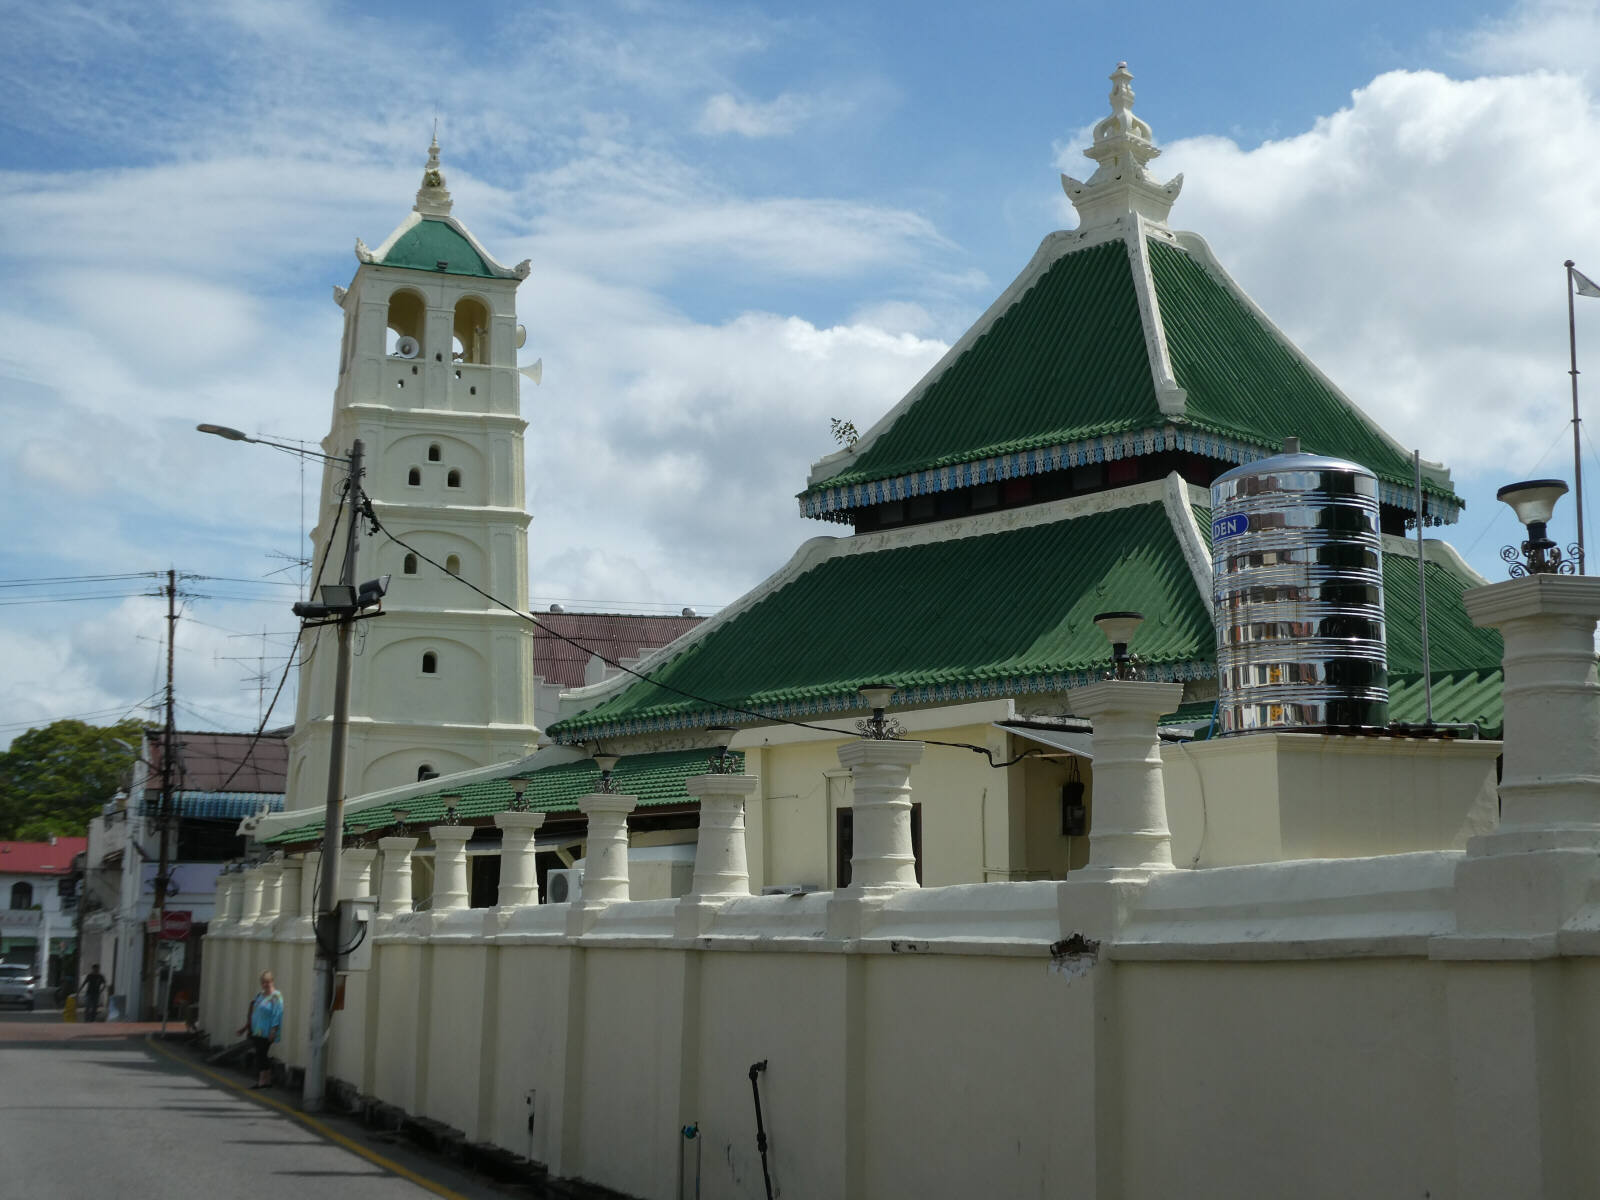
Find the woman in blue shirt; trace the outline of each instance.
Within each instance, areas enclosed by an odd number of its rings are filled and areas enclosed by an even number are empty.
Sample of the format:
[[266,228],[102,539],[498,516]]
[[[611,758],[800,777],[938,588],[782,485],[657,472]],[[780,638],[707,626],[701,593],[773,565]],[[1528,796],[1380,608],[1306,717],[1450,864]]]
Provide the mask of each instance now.
[[270,1087],[272,1075],[269,1054],[270,1046],[281,1037],[283,1014],[283,998],[274,985],[274,978],[271,970],[264,970],[260,977],[261,991],[252,997],[248,1012],[246,1025],[239,1028],[240,1035],[248,1032],[253,1051],[258,1077],[252,1088]]

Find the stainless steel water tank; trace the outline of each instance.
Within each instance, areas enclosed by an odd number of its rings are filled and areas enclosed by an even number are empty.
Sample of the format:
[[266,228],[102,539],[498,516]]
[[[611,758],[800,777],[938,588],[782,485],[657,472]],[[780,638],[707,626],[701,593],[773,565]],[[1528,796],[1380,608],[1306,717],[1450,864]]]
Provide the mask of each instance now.
[[1223,734],[1262,730],[1382,729],[1388,724],[1388,691],[1377,479],[1370,470],[1351,462],[1299,452],[1292,440],[1285,453],[1231,470],[1212,483],[1212,551],[1219,690],[1218,727]]

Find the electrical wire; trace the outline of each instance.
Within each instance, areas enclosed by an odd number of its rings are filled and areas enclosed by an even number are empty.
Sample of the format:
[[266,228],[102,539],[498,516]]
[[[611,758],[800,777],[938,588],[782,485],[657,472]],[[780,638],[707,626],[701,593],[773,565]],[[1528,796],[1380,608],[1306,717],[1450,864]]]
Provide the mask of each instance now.
[[[230,774],[216,790],[224,792],[250,759],[272,716],[274,709],[299,654],[300,645],[298,641],[287,658],[284,668],[271,699],[249,744]],[[344,513],[344,506],[341,502],[337,507],[321,561],[318,565],[313,584],[313,590],[319,584]],[[351,485],[347,479],[346,488]]]
[[[655,679],[545,624],[532,614],[523,611],[446,568],[424,552],[388,530],[374,513],[368,496],[363,512],[374,530],[492,603],[540,629],[550,636],[592,654],[606,664],[660,689],[671,692],[721,712],[751,717],[762,721],[825,733],[836,736],[843,732],[838,728],[794,720],[706,697]],[[963,749],[984,755],[992,768],[1000,769],[1044,752],[1036,748],[1030,748],[1010,759],[998,762],[989,748],[973,744],[932,739],[918,739],[928,745]]]

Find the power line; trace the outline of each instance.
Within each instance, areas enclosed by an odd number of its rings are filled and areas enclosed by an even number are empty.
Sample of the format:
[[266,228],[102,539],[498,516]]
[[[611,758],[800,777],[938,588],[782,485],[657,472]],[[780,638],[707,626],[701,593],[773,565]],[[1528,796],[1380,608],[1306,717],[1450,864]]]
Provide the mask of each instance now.
[[[719,711],[756,718],[763,721],[835,735],[842,733],[840,729],[795,720],[712,699],[654,679],[576,639],[567,636],[545,624],[532,614],[523,611],[446,568],[434,559],[389,531],[376,516],[368,499],[364,512],[374,531],[383,533],[388,539],[497,606],[544,631],[550,636],[592,654],[608,665],[662,690],[671,692]],[[982,746],[920,738],[925,744],[968,750],[986,756],[991,767],[1000,768],[1043,752],[1029,748],[1010,760],[996,762],[992,750]]]

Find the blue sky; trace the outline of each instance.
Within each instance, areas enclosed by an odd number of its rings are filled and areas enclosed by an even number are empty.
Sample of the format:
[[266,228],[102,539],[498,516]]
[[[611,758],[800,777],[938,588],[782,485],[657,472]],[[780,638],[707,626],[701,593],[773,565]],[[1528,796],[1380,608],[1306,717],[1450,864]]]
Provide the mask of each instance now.
[[[1154,172],[1187,176],[1172,224],[1201,233],[1265,310],[1398,439],[1451,466],[1470,509],[1448,536],[1487,575],[1515,528],[1492,499],[1497,484],[1532,473],[1568,475],[1563,257],[1600,272],[1592,215],[1600,201],[1597,4],[1547,1],[1517,4],[822,5],[562,4],[525,5],[61,4],[17,10],[1,53],[0,175],[0,397],[10,518],[0,580],[165,569],[254,581],[300,547],[300,473],[290,458],[193,434],[200,419],[283,437],[318,439],[328,424],[340,325],[328,288],[349,281],[355,237],[376,246],[409,210],[435,115],[457,213],[503,262],[534,261],[518,304],[546,382],[525,388],[534,599],[665,610],[730,602],[825,528],[794,515],[808,464],[830,450],[829,416],[871,424],[1019,272],[1043,236],[1074,221],[1056,174],[1089,169],[1077,150],[1105,108],[1109,69],[1125,58],[1163,154]],[[160,605],[119,582],[6,591],[0,601],[104,592],[115,599],[7,606],[0,628],[0,743],[29,722],[134,709],[156,685]],[[186,725],[250,727],[259,696],[245,676],[282,658],[291,588],[197,580],[178,642]],[[1600,303],[1587,302],[1580,353],[1600,362]]]

